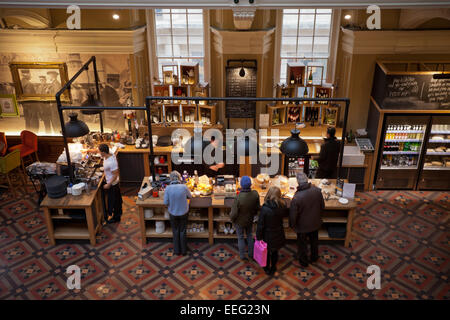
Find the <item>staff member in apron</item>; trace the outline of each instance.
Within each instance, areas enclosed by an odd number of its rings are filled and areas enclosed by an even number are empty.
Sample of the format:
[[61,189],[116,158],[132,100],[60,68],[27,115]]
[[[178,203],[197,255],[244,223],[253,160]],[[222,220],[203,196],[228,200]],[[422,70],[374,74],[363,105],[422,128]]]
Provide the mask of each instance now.
[[[222,172],[225,165],[223,162],[219,162],[221,163],[205,164],[205,174],[209,177],[217,177],[217,175],[223,174]],[[214,138],[216,137],[212,136],[210,142],[210,146],[211,144],[214,148],[211,154],[214,159],[215,156],[216,149],[218,146],[218,141]],[[222,150],[219,152],[223,152]]]
[[105,223],[111,223],[120,222],[122,213],[122,199],[120,191],[119,180],[119,172],[118,163],[116,157],[112,154],[110,154],[108,145],[104,144],[99,144],[99,151],[104,160],[103,165],[106,181],[103,187],[108,197],[107,206],[107,217],[105,217]]

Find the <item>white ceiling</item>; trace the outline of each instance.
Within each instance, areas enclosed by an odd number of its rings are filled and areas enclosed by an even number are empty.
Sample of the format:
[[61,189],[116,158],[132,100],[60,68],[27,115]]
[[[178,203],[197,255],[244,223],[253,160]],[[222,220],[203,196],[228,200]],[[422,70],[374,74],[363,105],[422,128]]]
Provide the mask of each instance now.
[[167,0],[163,1],[159,0],[81,0],[47,0],[43,1],[25,0],[17,0],[13,1],[5,0],[0,0],[0,7],[43,7],[47,8],[54,7],[66,7],[70,5],[77,4],[82,8],[186,8],[223,8],[251,6],[258,8],[297,8],[301,7],[305,8],[309,7],[346,8],[364,8],[370,5],[378,5],[382,8],[413,8],[436,7],[450,7],[450,0],[428,0],[424,1],[408,0],[397,0],[393,1],[379,0],[326,0],[322,1],[312,0],[255,0],[252,6],[248,0],[242,0],[236,5],[233,0]]

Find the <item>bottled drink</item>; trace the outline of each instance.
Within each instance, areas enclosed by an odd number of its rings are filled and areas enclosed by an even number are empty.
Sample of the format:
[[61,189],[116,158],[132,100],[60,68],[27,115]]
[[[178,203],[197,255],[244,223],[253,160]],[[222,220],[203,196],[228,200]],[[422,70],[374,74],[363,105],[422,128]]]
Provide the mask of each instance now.
[[196,187],[198,185],[199,179],[197,170],[195,170],[194,173],[194,186]]

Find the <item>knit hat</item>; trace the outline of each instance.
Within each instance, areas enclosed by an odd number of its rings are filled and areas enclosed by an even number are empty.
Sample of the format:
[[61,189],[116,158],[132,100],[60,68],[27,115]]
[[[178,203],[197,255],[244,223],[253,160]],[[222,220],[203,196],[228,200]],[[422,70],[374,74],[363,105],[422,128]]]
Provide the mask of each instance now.
[[242,188],[246,189],[250,189],[251,185],[251,179],[247,176],[243,176],[240,181],[240,184]]

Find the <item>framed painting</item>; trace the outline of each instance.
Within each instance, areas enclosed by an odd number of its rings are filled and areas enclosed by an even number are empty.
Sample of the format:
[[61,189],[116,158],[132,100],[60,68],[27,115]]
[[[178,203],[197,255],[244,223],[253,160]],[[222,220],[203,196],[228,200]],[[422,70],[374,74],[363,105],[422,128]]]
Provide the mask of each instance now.
[[0,94],[0,116],[5,117],[17,117],[19,116],[19,112],[17,103],[16,98],[14,94]]
[[[67,67],[65,63],[53,62],[10,62],[10,68],[15,89],[18,102],[37,101],[55,102],[56,100],[55,95],[68,81]],[[66,90],[61,96],[61,102],[71,102],[71,95],[70,90]]]

